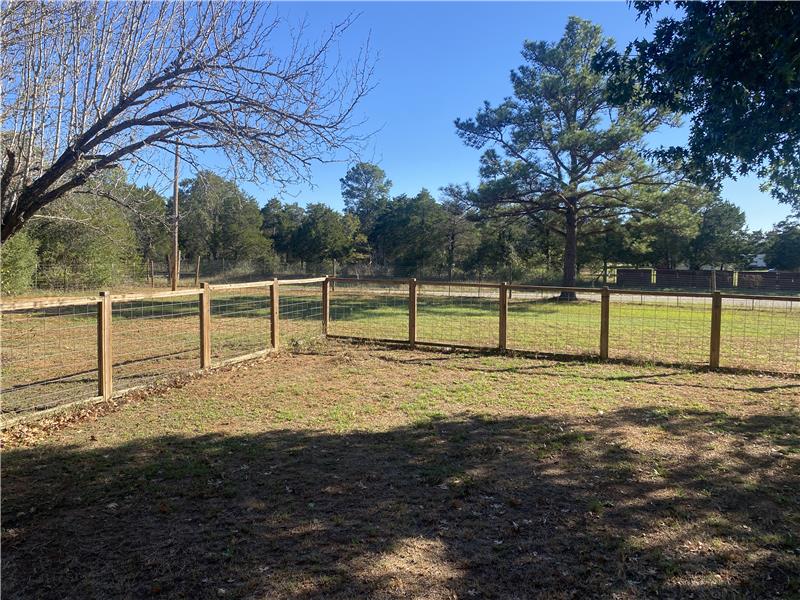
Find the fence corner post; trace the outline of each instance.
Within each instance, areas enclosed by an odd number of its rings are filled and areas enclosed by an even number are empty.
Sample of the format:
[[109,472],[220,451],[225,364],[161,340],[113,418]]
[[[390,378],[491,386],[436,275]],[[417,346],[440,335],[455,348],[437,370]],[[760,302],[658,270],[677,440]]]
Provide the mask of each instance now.
[[112,325],[112,302],[110,292],[101,290],[97,306],[98,310],[97,323],[97,347],[98,369],[98,395],[107,400],[111,398],[113,393],[112,366],[113,362],[111,345],[112,341],[111,329]]
[[720,365],[721,333],[722,297],[721,292],[716,291],[712,293],[711,318],[710,345],[710,352],[709,365],[711,369],[718,369]]
[[205,282],[201,286],[202,290],[199,295],[200,307],[200,366],[202,370],[211,367],[211,335],[210,331],[211,313],[211,290],[209,284]]
[[601,294],[601,312],[600,335],[600,356],[601,360],[607,360],[609,356],[609,336],[610,314],[610,292],[608,286],[603,286]]
[[272,284],[270,287],[270,336],[271,348],[274,350],[278,350],[280,343],[280,336],[279,319],[280,321],[279,308],[280,299],[279,296],[279,283],[277,278],[273,278]]
[[507,350],[507,329],[508,307],[508,302],[509,290],[507,282],[502,282],[499,287],[499,349],[502,353]]
[[408,282],[409,287],[408,310],[408,333],[409,345],[412,350],[416,347],[417,323],[417,282],[416,278],[410,278]]
[[331,278],[330,276],[326,276],[322,283],[322,324],[323,336],[327,338],[330,316],[330,300]]

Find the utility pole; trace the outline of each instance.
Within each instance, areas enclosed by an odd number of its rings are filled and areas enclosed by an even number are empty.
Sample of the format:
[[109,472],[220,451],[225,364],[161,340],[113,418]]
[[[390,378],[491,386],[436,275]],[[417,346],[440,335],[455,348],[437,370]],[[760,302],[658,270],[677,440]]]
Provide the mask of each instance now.
[[175,147],[174,175],[173,188],[173,234],[171,288],[174,292],[177,288],[179,275],[179,248],[178,244],[179,224],[179,156],[179,149],[178,140],[175,140]]

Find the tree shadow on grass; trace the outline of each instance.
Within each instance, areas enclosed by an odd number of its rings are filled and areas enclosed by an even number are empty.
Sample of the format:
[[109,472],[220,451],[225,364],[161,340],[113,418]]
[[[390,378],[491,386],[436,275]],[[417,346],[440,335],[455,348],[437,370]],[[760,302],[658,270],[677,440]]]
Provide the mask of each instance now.
[[[386,362],[410,365],[429,366],[437,361],[446,364],[448,368],[466,371],[494,373],[527,374],[560,378],[564,373],[555,368],[561,363],[578,363],[583,364],[643,366],[643,361],[620,359],[605,361],[596,356],[564,355],[518,351],[511,351],[511,355],[520,358],[534,358],[545,362],[506,365],[485,364],[486,359],[494,355],[505,356],[499,350],[467,351],[460,349],[434,348],[429,347],[424,349],[431,357],[400,358],[390,354],[379,354],[375,357]],[[695,373],[706,373],[713,372],[706,366],[651,362],[645,364],[649,367],[665,367],[668,371],[618,375],[616,370],[609,374],[596,371],[589,373],[570,373],[571,377],[609,382],[618,381],[645,385],[696,388],[705,390],[712,389],[760,393],[769,393],[778,390],[800,390],[800,374],[753,371],[742,369],[718,369],[716,373],[740,375],[767,375],[778,379],[781,383],[762,385],[749,385],[733,386],[728,379],[717,386],[707,380],[693,383],[686,380],[686,376]],[[451,357],[454,353],[458,355],[458,362],[453,362]]]
[[[2,590],[4,598],[217,597],[301,598],[416,597],[566,598],[571,597],[670,597],[789,596],[800,592],[798,465],[796,455],[768,453],[742,442],[721,455],[705,455],[708,416],[687,420],[654,408],[606,414],[598,424],[568,423],[547,417],[490,419],[465,416],[429,420],[380,432],[329,433],[310,430],[277,430],[257,434],[144,437],[114,447],[43,446],[4,452]],[[674,460],[632,448],[624,443],[632,428],[641,433],[656,428],[685,440],[693,455]],[[771,436],[773,423],[744,419],[721,427]],[[796,442],[800,421],[786,416],[785,430]]]

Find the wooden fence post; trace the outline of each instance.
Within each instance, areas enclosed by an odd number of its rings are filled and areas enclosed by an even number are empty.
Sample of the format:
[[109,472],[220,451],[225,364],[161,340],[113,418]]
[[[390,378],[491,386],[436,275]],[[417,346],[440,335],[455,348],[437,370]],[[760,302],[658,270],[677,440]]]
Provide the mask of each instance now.
[[271,346],[273,350],[278,350],[280,344],[279,313],[279,284],[277,278],[273,278],[273,282],[270,288],[270,334]]
[[103,290],[100,294],[101,298],[97,305],[98,310],[97,327],[98,385],[98,395],[110,400],[113,392],[112,369],[111,329],[112,325],[112,305],[110,293]]
[[328,333],[328,328],[330,317],[330,278],[326,276],[325,280],[322,283],[322,322],[323,336],[327,337]]
[[202,283],[202,291],[199,296],[200,306],[200,366],[202,370],[211,367],[211,337],[210,333],[211,321],[211,291],[208,283]]
[[504,352],[507,348],[507,326],[509,290],[507,282],[501,282],[499,289],[499,349]]
[[603,287],[601,294],[601,312],[600,335],[600,358],[603,360],[607,360],[609,355],[609,338],[610,304],[610,292],[608,287]]
[[414,349],[416,345],[416,340],[417,328],[416,324],[417,320],[417,282],[416,278],[411,278],[408,283],[409,285],[408,309],[409,313],[408,317],[409,319],[408,327],[409,345],[411,349]]
[[710,368],[715,369],[719,368],[720,364],[721,332],[722,299],[721,292],[717,291],[712,294],[710,345],[710,355],[709,364]]

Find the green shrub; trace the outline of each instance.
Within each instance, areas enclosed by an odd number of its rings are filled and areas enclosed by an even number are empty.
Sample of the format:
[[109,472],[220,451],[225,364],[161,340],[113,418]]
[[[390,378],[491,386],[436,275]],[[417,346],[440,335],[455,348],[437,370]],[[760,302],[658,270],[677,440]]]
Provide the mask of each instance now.
[[18,232],[4,243],[0,251],[0,289],[3,294],[13,294],[22,292],[31,288],[38,265],[37,248],[39,243],[24,232]]

